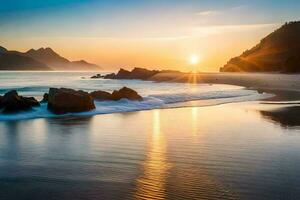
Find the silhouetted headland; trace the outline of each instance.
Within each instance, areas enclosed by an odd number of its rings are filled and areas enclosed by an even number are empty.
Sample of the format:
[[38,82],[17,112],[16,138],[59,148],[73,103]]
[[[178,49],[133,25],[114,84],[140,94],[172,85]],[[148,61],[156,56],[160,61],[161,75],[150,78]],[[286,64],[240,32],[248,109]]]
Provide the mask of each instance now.
[[50,48],[41,48],[37,50],[31,49],[26,52],[10,51],[3,47],[0,47],[0,70],[9,70],[32,71],[36,70],[41,71],[49,71],[53,70],[58,71],[97,71],[101,69],[100,67],[94,64],[89,63],[83,60],[77,61],[71,61],[61,56]]
[[276,30],[263,39],[254,47],[244,52],[239,56],[231,59],[224,67],[220,68],[220,72],[271,72],[294,73],[300,73],[300,22],[300,21],[287,23],[280,28]]

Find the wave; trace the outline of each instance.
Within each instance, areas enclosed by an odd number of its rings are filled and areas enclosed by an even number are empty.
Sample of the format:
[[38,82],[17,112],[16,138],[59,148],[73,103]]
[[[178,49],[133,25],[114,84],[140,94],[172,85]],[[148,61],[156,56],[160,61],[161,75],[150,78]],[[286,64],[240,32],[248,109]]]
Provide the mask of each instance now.
[[23,119],[44,118],[66,117],[77,116],[89,116],[101,114],[118,113],[138,111],[145,110],[156,109],[175,108],[195,106],[208,106],[222,104],[227,103],[247,101],[260,100],[271,97],[274,95],[263,93],[261,94],[256,91],[252,90],[247,90],[244,89],[240,90],[215,91],[200,93],[201,94],[193,93],[185,93],[167,94],[153,95],[145,96],[143,101],[139,102],[135,101],[131,101],[124,99],[119,100],[121,101],[95,101],[96,109],[88,112],[66,114],[62,115],[58,115],[54,114],[47,110],[47,104],[43,103],[40,107],[36,107],[29,111],[16,113],[12,114],[0,114],[0,121],[25,120]]

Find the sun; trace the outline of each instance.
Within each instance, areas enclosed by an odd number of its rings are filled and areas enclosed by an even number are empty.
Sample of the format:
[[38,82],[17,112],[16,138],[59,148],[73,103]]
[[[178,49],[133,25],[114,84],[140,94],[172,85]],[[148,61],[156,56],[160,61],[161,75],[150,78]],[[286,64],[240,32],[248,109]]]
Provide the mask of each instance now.
[[193,55],[190,55],[189,59],[189,63],[192,65],[196,65],[200,62],[200,58],[199,55],[195,54],[191,54]]

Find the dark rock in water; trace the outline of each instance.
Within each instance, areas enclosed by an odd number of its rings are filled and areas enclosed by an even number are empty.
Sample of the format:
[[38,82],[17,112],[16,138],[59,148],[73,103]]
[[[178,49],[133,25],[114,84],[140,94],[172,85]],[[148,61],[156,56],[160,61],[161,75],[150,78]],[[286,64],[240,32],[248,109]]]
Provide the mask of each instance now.
[[124,98],[135,101],[140,101],[144,99],[135,91],[129,88],[125,87],[124,87],[122,88],[121,89],[117,91],[118,90],[113,91],[112,95],[112,99],[115,100],[119,100],[123,98]]
[[49,94],[48,93],[44,93],[43,98],[41,101],[41,103],[45,103],[48,102],[49,96]]
[[21,98],[32,106],[34,107],[35,106],[40,106],[40,103],[33,97],[21,97]]
[[150,70],[142,68],[135,68],[131,71],[126,70],[121,68],[117,74],[111,73],[113,74],[109,74],[103,77],[106,79],[135,79],[146,80],[158,73],[160,72],[156,70]]
[[63,88],[57,89],[59,88],[50,88],[49,92],[48,105],[48,109],[53,112],[57,114],[62,114],[76,112],[80,112],[89,111],[96,108],[95,107],[92,97],[86,92],[82,91],[78,91],[71,89]]
[[151,77],[160,72],[156,70],[150,70],[142,68],[135,68],[131,71],[130,78],[131,79],[137,79],[146,80]]
[[91,77],[93,79],[98,79],[104,77],[100,75],[102,74],[98,74]]
[[4,96],[0,96],[0,109],[4,108],[3,107],[2,101],[3,97]]
[[116,74],[114,73],[110,73],[112,74],[108,74],[103,77],[105,79],[116,79]]
[[95,91],[90,93],[91,97],[99,101],[109,101],[109,100],[113,101],[117,101],[123,98],[128,99],[134,101],[138,100],[139,101],[143,100],[141,96],[135,91],[129,88],[125,87],[124,87],[119,90],[115,90],[112,94],[108,92],[99,90],[100,91]]
[[0,99],[0,108],[3,109],[3,112],[15,112],[28,110],[35,106],[40,106],[39,102],[34,98],[32,97],[23,97],[18,95],[17,91],[13,90],[9,92],[8,92],[2,97]]
[[90,93],[90,95],[91,95],[93,99],[100,101],[110,100],[114,100],[112,98],[112,94],[108,92],[99,90],[100,91],[95,91]]

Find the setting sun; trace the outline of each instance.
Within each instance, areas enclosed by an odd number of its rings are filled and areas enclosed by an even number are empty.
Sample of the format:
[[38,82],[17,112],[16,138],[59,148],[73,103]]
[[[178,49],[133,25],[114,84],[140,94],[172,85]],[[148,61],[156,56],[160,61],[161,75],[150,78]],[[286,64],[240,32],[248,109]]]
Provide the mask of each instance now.
[[195,65],[199,63],[200,61],[200,57],[198,55],[194,54],[192,54],[189,58],[189,63],[193,65]]

